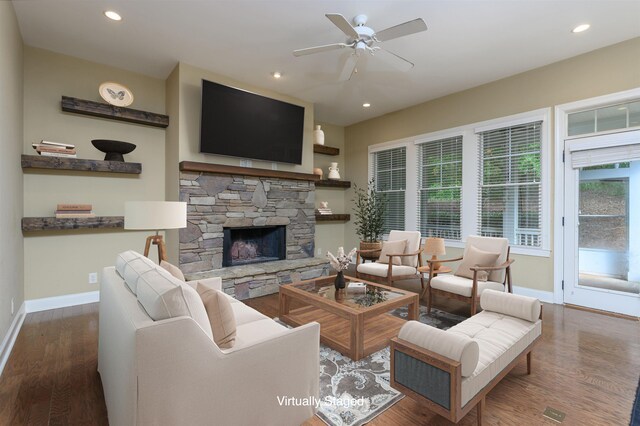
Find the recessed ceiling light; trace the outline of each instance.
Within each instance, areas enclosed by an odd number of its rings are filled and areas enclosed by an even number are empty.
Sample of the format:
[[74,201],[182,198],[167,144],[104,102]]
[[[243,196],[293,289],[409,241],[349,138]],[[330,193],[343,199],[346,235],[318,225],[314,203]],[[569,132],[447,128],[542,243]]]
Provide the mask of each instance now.
[[282,76],[281,72],[276,71],[272,73],[273,78],[278,79],[280,79]]
[[122,19],[121,15],[116,12],[111,10],[108,10],[104,12],[104,15],[108,18],[115,21],[121,21]]
[[574,33],[578,33],[583,32],[589,29],[590,28],[590,24],[582,24],[577,26],[571,31]]
[[361,105],[365,108],[369,108],[371,105],[371,104],[367,102],[368,103],[364,103]]

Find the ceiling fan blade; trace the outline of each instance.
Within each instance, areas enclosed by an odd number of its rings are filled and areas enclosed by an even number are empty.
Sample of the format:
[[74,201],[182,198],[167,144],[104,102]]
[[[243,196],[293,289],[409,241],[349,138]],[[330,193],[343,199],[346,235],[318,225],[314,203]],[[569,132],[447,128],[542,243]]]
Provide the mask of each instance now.
[[381,49],[377,49],[373,55],[382,59],[386,62],[399,69],[404,72],[411,70],[414,66],[414,64],[408,60],[396,54],[384,49],[379,48]]
[[343,15],[339,14],[326,14],[325,16],[344,33],[349,37],[356,40],[360,37],[353,27],[349,22]]
[[383,30],[376,33],[374,36],[378,41],[385,41],[420,32],[428,30],[426,24],[421,17],[417,19],[400,24]]
[[330,44],[301,49],[296,50],[292,51],[294,56],[301,56],[318,53],[333,50],[335,50],[347,47],[351,47],[351,45],[343,43],[333,43],[335,44]]
[[341,72],[338,79],[340,81],[346,81],[350,80],[353,75],[356,68],[358,62],[359,56],[354,53],[348,56]]

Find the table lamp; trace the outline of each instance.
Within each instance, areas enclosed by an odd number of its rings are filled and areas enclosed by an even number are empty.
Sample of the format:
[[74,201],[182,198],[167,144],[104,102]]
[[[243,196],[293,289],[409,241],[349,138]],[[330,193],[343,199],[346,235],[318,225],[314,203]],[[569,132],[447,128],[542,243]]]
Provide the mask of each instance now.
[[125,221],[124,228],[128,230],[155,230],[155,235],[149,236],[146,240],[144,256],[148,257],[151,243],[158,247],[158,263],[166,259],[166,246],[162,235],[158,234],[160,230],[186,228],[186,202],[156,201],[133,201],[125,203]]
[[445,243],[443,238],[430,237],[426,239],[424,250],[425,254],[433,256],[431,258],[431,267],[434,272],[440,269],[441,263],[437,262],[437,256],[446,254],[445,247]]

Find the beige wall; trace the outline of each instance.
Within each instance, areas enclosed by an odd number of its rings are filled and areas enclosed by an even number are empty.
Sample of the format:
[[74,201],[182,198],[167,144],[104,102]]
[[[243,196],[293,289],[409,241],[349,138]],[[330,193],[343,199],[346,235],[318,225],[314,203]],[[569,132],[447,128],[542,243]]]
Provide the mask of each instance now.
[[[201,89],[201,83],[203,79],[238,88],[269,97],[305,107],[305,114],[302,165],[290,165],[282,163],[277,163],[278,170],[283,170],[307,173],[311,173],[313,166],[312,136],[314,112],[313,104],[302,101],[298,99],[239,82],[224,76],[180,62],[179,67],[179,160],[221,164],[239,166],[241,162],[239,158],[200,153],[199,145],[200,141]],[[257,168],[272,169],[272,162],[252,160],[252,167]],[[246,157],[251,157],[249,152]]]
[[[341,149],[339,156],[331,156],[320,154],[313,154],[314,166],[322,169],[324,173],[323,178],[326,179],[329,173],[328,168],[331,162],[338,162],[341,178],[348,181],[348,171],[345,167],[344,140],[344,127],[329,124],[329,123],[317,122],[314,124],[320,124],[325,134],[325,145]],[[344,239],[346,224],[342,222],[317,222],[316,225],[315,251],[317,256],[325,256],[328,250],[335,254],[337,247],[344,246]],[[345,200],[345,190],[338,188],[317,188],[315,196],[315,203],[318,208],[321,201],[327,201],[333,213],[346,213]],[[345,250],[350,250],[345,247]]]
[[[359,185],[365,185],[367,177],[367,147],[371,145],[427,133],[560,104],[630,89],[640,87],[640,37],[625,42],[484,85],[421,104],[413,107],[350,126],[345,129],[345,148],[347,167],[350,179]],[[553,259],[516,255],[517,262],[514,268],[514,281],[516,285],[553,292]],[[357,243],[353,223],[349,223],[346,228],[345,240],[347,245]],[[459,251],[449,248],[448,252],[454,255]],[[553,171],[554,158],[550,158],[550,167]]]
[[[2,199],[0,206],[0,287],[0,343],[4,340],[6,334],[24,299],[23,274],[23,242],[20,228],[23,206],[23,194],[22,171],[20,165],[20,156],[22,152],[22,130],[23,52],[22,41],[13,7],[10,2],[0,2],[0,150],[0,192]],[[14,300],[14,313],[11,312],[11,300]]]
[[[200,153],[201,82],[203,79],[238,88],[305,107],[305,115],[302,165],[290,165],[277,162],[276,169],[306,173],[311,173],[313,168],[312,134],[313,124],[313,104],[260,88],[242,83],[221,75],[180,62],[166,80],[166,107],[168,112],[174,119],[167,130],[166,137],[166,200],[177,200],[179,196],[179,162],[188,161],[239,166],[241,158]],[[178,265],[178,232],[170,230],[167,234],[167,246],[169,261]],[[254,168],[272,169],[272,162],[251,160]],[[247,157],[252,155],[248,152]]]
[[[177,65],[167,79],[165,84],[166,98],[166,113],[173,118],[166,130],[165,139],[165,189],[166,201],[179,201],[179,131],[180,127],[179,110],[179,65]],[[178,265],[179,249],[179,230],[165,231],[166,239],[167,253],[168,261],[174,265]]]
[[[62,95],[100,101],[97,88],[102,81],[114,81],[124,84],[132,90],[135,98],[132,108],[165,113],[165,81],[32,47],[24,47],[24,143],[22,149],[25,154],[34,154],[31,144],[43,139],[76,144],[79,158],[101,159],[105,156],[91,145],[91,140],[101,138],[128,141],[137,145],[136,150],[124,157],[126,161],[142,163],[142,175],[56,171],[29,171],[24,173],[24,216],[52,216],[57,203],[92,203],[97,215],[124,215],[124,201],[137,200],[165,200],[165,130],[146,126],[61,112],[60,101]],[[128,249],[143,250],[147,232],[85,231],[62,231],[26,234],[24,240],[25,268],[25,299],[32,299],[98,290],[99,284],[88,284],[88,274],[113,263],[117,253]]]

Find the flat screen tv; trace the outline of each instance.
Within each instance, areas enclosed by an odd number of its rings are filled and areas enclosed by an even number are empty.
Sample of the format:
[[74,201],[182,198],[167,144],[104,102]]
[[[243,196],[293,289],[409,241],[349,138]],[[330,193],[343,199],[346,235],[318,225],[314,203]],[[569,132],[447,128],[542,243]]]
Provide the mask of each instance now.
[[202,111],[201,118],[200,151],[206,153],[296,164],[302,164],[303,133],[305,108],[213,82],[202,80]]

